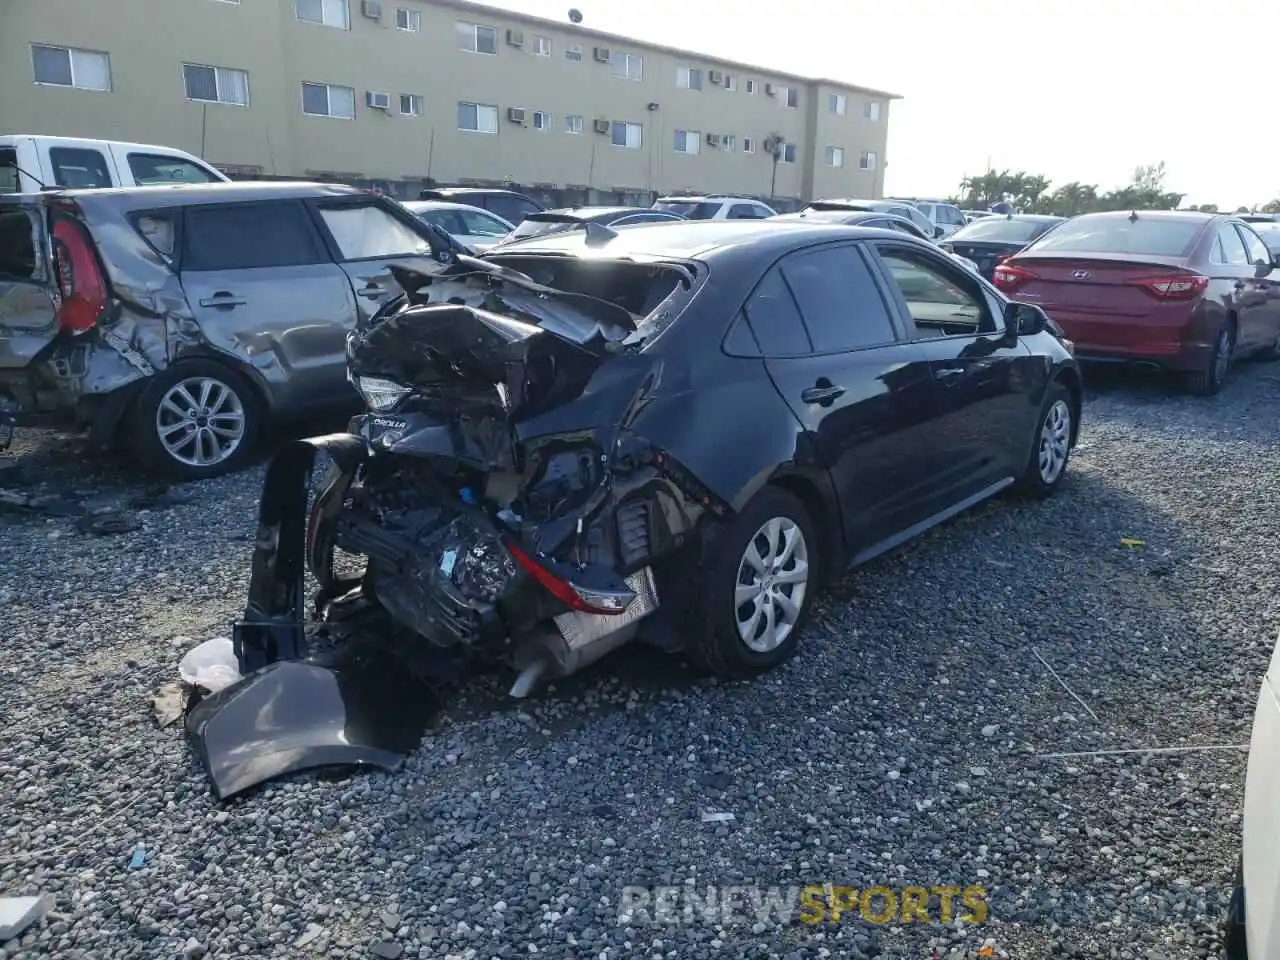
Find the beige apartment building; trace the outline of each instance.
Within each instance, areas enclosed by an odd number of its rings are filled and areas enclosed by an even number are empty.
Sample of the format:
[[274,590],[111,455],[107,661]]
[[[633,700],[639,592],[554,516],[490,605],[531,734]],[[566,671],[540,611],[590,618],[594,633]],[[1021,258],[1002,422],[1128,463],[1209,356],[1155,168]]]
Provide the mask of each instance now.
[[0,132],[121,139],[166,144],[197,154],[232,173],[400,182],[512,182],[536,188],[642,195],[657,192],[702,191],[797,199],[882,195],[890,93],[749,66],[459,0],[0,0]]

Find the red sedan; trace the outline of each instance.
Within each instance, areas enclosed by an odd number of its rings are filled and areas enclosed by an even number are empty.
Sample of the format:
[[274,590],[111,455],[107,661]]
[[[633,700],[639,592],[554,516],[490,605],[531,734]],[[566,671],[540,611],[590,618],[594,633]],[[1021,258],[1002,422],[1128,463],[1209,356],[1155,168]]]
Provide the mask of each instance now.
[[994,269],[993,283],[1012,298],[1042,306],[1074,342],[1079,359],[1147,363],[1185,375],[1192,391],[1205,396],[1218,393],[1234,360],[1248,356],[1280,356],[1280,271],[1275,270],[1278,260],[1249,225],[1232,216],[1193,212],[1141,211],[1086,214],[1062,223]]

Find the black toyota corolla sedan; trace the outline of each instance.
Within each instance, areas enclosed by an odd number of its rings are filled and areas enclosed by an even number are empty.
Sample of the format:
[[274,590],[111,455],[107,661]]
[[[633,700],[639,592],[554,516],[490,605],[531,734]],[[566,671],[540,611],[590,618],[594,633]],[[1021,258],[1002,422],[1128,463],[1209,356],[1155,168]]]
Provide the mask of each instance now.
[[[593,224],[508,245],[477,259],[441,250],[438,269],[394,270],[404,292],[348,336],[349,377],[370,408],[343,434],[300,441],[279,453],[267,469],[248,608],[234,635],[242,673],[269,670],[274,660],[303,657],[302,558],[320,585],[315,607],[323,612],[350,596],[379,607],[401,626],[407,657],[420,647],[460,649],[519,671],[512,694],[522,696],[541,678],[566,674],[633,639],[682,652],[722,678],[746,678],[778,666],[796,651],[815,592],[825,580],[914,537],[1008,487],[1042,497],[1059,488],[1080,426],[1081,382],[1071,345],[1039,307],[1012,302],[928,242],[887,230],[767,219],[643,225],[615,231]],[[305,518],[312,455],[319,449],[332,458],[324,489]],[[334,551],[367,558],[362,573],[339,576]]]
[[1009,214],[1002,216],[991,216],[970,223],[939,244],[945,250],[974,262],[982,276],[990,281],[996,267],[1006,258],[1022,250],[1051,229],[1064,221],[1063,217],[1044,215],[1022,215]]

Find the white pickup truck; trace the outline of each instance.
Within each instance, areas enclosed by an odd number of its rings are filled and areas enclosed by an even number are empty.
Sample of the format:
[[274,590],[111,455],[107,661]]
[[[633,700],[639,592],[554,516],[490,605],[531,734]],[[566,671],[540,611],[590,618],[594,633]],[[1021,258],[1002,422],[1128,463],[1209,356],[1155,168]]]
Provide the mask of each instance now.
[[115,141],[30,135],[0,135],[0,193],[34,193],[46,188],[102,188],[181,183],[227,182],[228,177],[198,158],[177,149],[155,145]]

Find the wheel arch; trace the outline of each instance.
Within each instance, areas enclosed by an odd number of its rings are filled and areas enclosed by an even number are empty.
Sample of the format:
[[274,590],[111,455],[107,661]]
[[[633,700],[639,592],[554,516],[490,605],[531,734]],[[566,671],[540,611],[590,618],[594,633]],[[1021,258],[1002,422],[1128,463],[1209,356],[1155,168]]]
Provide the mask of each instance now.
[[847,550],[843,533],[843,522],[838,503],[828,481],[824,483],[810,474],[799,470],[781,470],[771,477],[766,486],[775,487],[795,497],[803,505],[819,535],[820,580],[826,581],[843,568]]
[[1078,439],[1083,406],[1083,382],[1079,369],[1073,365],[1064,365],[1054,374],[1052,381],[1063,385],[1069,392],[1072,404],[1072,422],[1071,426],[1072,434],[1071,440],[1073,447]]

